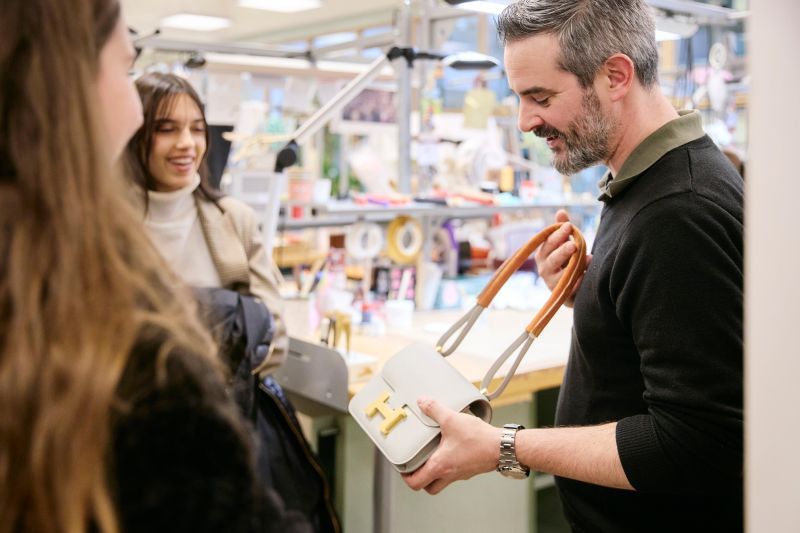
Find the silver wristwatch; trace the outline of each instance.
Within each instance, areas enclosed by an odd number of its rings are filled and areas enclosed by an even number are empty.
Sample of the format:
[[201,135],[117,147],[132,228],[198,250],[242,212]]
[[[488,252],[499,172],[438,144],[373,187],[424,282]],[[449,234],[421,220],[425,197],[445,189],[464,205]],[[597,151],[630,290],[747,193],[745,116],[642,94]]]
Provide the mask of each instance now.
[[500,446],[500,457],[497,471],[507,477],[514,479],[526,479],[529,475],[530,469],[520,464],[516,458],[515,439],[518,430],[524,429],[523,425],[515,424],[506,424],[503,428]]

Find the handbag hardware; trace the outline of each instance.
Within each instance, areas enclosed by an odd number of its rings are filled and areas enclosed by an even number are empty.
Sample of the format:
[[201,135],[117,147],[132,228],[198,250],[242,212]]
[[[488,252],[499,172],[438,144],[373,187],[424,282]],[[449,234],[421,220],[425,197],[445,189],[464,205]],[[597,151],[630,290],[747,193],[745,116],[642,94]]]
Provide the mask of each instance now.
[[[539,310],[520,336],[513,341],[493,363],[483,378],[479,390],[444,359],[457,349],[484,310],[488,307],[499,290],[531,254],[562,224],[556,223],[539,232],[502,264],[478,297],[476,305],[456,322],[438,341],[434,350],[424,343],[416,343],[400,351],[387,361],[380,373],[373,377],[353,398],[348,407],[349,412],[398,471],[411,472],[421,466],[437,447],[440,437],[440,430],[437,423],[422,413],[415,400],[424,394],[435,398],[451,409],[470,413],[490,423],[492,414],[490,401],[500,396],[512,378],[528,349],[572,292],[585,269],[586,244],[579,230],[573,226],[571,236],[576,248],[547,302]],[[493,392],[488,389],[497,371],[515,353],[517,354],[509,371],[499,386]]]

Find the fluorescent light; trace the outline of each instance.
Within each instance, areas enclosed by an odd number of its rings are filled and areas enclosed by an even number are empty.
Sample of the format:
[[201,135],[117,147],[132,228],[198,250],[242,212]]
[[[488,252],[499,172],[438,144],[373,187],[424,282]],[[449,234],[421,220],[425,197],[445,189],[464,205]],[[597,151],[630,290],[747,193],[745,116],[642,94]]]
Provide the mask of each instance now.
[[509,3],[497,3],[485,0],[473,0],[471,1],[461,2],[453,5],[455,7],[467,10],[496,15],[499,15],[508,4]]
[[510,0],[501,0],[497,1],[487,0],[444,0],[449,4],[460,9],[465,9],[469,11],[476,11],[479,13],[487,13],[491,15],[499,15],[508,5]]
[[179,13],[162,19],[160,25],[164,27],[196,31],[214,31],[230,27],[231,25],[231,20],[227,18],[186,13]]
[[277,12],[288,13],[303,11],[319,8],[322,4],[321,0],[239,0],[238,5],[241,7],[271,11]]
[[679,40],[683,37],[679,34],[671,32],[659,30],[657,28],[656,32],[656,40],[660,42],[663,41],[670,41]]
[[[313,64],[306,59],[298,58],[291,58],[256,56],[239,54],[229,54],[208,52],[204,54],[207,62],[205,66],[214,65],[227,65],[242,67],[273,69],[285,71],[294,70],[307,72],[313,68],[321,72],[348,74],[360,74],[368,68],[369,64],[346,62],[320,60]],[[382,69],[380,76],[391,78],[395,76],[393,68],[388,65]]]

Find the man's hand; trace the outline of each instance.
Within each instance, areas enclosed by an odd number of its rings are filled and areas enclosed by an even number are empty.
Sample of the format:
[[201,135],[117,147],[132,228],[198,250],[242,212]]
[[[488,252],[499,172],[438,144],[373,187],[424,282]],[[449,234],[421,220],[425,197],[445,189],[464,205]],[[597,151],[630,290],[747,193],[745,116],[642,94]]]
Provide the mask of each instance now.
[[499,460],[501,430],[486,423],[476,416],[456,412],[445,407],[434,400],[420,397],[418,403],[422,411],[441,426],[441,441],[437,449],[422,467],[412,473],[403,476],[406,483],[414,490],[424,489],[431,494],[437,494],[454,481],[468,479],[478,474],[496,470]]
[[[572,231],[572,226],[569,222],[569,214],[564,210],[558,210],[556,214],[556,222],[566,222],[563,226],[549,236],[547,240],[535,252],[535,258],[539,275],[543,278],[548,288],[552,291],[557,284],[569,259],[576,250],[576,245],[569,238]],[[576,284],[573,292],[564,304],[571,307],[574,301],[575,294],[580,286],[583,275]],[[587,253],[586,262],[586,269],[590,265],[592,256]]]

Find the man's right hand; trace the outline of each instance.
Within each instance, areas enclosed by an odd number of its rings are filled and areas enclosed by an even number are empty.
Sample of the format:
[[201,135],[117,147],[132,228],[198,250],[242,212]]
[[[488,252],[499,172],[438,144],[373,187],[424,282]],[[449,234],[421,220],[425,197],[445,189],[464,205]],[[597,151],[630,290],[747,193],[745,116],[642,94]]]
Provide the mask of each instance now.
[[[548,288],[552,291],[558,282],[569,259],[576,250],[575,244],[569,239],[572,229],[568,213],[564,210],[558,210],[556,214],[556,222],[564,222],[563,226],[551,234],[548,238],[537,250],[534,254],[539,274],[544,280]],[[573,305],[576,293],[582,281],[583,275],[576,284],[573,292],[564,304],[570,307]],[[592,255],[586,254],[586,269],[590,265]]]

